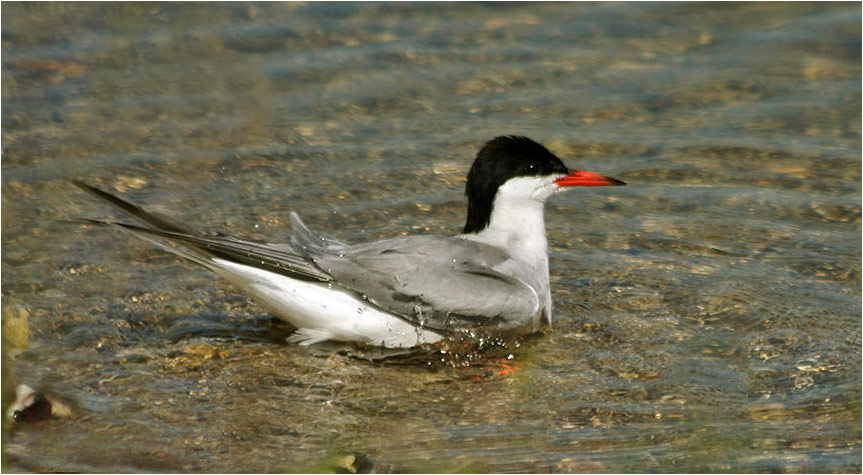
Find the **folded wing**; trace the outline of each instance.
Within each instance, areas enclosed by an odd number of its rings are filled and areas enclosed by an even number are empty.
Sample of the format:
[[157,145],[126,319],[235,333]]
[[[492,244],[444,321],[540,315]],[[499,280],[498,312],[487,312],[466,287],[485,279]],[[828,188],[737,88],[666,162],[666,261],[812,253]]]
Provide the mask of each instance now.
[[480,243],[453,237],[427,236],[411,236],[346,247],[334,252],[322,252],[312,256],[315,262],[341,286],[360,294],[372,304],[417,324],[441,331],[488,326],[502,330],[519,328],[532,323],[540,310],[540,300],[535,290],[522,280],[499,271],[511,258],[502,250]]

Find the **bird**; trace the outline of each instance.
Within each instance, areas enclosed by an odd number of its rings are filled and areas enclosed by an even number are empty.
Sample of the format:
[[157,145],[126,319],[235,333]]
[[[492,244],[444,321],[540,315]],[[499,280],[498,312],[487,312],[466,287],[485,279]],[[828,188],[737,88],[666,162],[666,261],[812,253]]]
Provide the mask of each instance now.
[[303,346],[331,340],[388,348],[410,348],[464,335],[517,335],[537,332],[543,324],[552,324],[552,305],[543,205],[552,195],[579,186],[625,186],[623,181],[596,173],[570,169],[546,147],[524,136],[511,135],[494,137],[480,148],[468,173],[466,186],[467,216],[462,232],[454,236],[410,235],[350,245],[311,231],[294,211],[289,214],[293,232],[286,243],[271,243],[223,234],[195,230],[77,179],[75,185],[126,213],[138,223],[113,220],[81,219],[86,224],[119,228],[207,269],[237,287],[266,309],[297,328],[286,340]]

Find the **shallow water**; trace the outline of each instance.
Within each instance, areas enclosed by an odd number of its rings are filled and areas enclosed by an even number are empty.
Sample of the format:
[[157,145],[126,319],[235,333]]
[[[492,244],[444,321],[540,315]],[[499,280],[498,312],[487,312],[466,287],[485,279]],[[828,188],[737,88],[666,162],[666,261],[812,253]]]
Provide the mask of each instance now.
[[[5,471],[159,471],[250,472],[339,470],[357,456],[354,468],[377,471],[612,472],[859,472],[861,468],[861,16],[859,4],[272,4],[4,4],[2,8],[2,291],[4,316],[29,311],[30,346],[20,351],[3,342],[4,409],[14,385],[25,382],[69,404],[74,416],[24,427],[2,428]],[[469,367],[390,357],[348,345],[292,346],[283,341],[292,329],[205,272],[126,235],[63,221],[72,218],[117,216],[67,182],[78,177],[203,228],[275,241],[285,240],[289,210],[299,211],[313,229],[349,243],[409,233],[457,233],[463,223],[463,178],[480,144],[497,134],[525,134],[548,146],[569,164],[629,181],[625,188],[579,190],[554,197],[546,209],[555,313],[554,329],[503,349],[519,370],[508,376],[478,360]]]

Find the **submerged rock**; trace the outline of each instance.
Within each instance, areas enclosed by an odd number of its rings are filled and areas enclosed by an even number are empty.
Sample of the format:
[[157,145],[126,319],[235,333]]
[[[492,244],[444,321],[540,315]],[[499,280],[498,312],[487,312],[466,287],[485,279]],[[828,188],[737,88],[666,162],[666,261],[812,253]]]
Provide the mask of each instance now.
[[353,474],[358,473],[371,473],[374,466],[374,464],[367,454],[360,452],[353,452],[348,454],[339,456],[334,458],[331,466],[333,473],[349,473]]
[[36,390],[25,384],[21,384],[16,387],[16,400],[6,409],[6,416],[15,423],[22,424],[32,423],[47,420],[53,417],[59,417],[64,418],[72,416],[72,410],[66,405],[51,395],[46,395]]
[[8,305],[3,310],[2,333],[3,346],[8,345],[14,349],[21,350],[26,350],[29,346],[30,335],[29,324],[29,317],[30,313],[28,309],[21,305]]

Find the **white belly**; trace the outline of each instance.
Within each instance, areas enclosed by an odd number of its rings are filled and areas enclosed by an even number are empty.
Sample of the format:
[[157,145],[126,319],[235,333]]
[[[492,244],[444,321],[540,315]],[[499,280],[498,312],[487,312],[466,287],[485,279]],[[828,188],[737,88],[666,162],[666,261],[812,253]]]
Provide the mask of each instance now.
[[400,347],[406,348],[425,343],[435,343],[443,338],[440,334],[413,325],[402,319],[384,312],[352,295],[334,290],[324,284],[301,281],[253,267],[213,258],[213,271],[247,293],[257,302],[282,319],[299,328],[298,332],[290,337],[289,341],[307,345],[327,340],[357,342],[393,348]]

